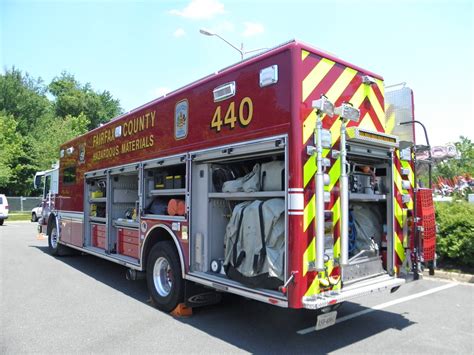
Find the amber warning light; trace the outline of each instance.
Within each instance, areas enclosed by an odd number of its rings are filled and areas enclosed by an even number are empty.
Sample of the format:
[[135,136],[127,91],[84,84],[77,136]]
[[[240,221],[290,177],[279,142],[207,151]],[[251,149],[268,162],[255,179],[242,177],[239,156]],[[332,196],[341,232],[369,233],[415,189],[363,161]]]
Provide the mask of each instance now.
[[384,141],[392,143],[397,143],[397,142],[396,138],[381,135],[377,134],[371,132],[359,131],[359,136],[377,140]]

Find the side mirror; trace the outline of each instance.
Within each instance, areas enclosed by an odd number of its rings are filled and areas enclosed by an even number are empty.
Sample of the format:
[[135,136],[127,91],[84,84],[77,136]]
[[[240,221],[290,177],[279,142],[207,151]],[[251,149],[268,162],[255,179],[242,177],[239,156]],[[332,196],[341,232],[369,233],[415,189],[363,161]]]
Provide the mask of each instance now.
[[35,175],[34,182],[34,188],[37,189],[41,188],[41,177],[43,176],[39,175]]

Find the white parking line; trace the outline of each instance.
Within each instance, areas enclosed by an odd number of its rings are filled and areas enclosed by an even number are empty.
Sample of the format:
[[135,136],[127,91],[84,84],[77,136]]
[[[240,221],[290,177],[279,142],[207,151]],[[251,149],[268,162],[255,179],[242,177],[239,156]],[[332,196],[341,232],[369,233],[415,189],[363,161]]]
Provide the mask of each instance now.
[[[450,283],[445,285],[414,294],[404,297],[387,302],[363,310],[352,314],[347,315],[336,320],[336,324],[341,323],[348,320],[379,310],[401,303],[408,301],[441,291],[447,289],[460,285],[457,283]],[[315,326],[307,328],[297,331],[298,334],[303,335],[307,334],[311,332],[316,331]]]

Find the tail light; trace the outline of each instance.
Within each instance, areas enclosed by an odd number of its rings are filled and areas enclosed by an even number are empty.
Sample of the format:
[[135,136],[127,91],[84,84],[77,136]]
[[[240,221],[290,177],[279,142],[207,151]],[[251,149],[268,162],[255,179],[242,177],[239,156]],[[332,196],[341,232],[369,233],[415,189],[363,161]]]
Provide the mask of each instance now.
[[9,208],[9,206],[7,205],[5,205],[5,209],[8,210]]

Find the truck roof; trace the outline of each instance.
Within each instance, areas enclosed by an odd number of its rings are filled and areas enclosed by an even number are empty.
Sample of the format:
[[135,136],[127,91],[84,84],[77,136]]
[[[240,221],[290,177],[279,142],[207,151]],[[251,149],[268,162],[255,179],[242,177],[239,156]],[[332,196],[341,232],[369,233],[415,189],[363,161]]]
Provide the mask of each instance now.
[[140,106],[113,118],[106,123],[87,132],[80,136],[76,137],[69,141],[62,144],[61,147],[65,146],[83,136],[114,123],[115,121],[155,104],[163,100],[178,94],[186,90],[192,89],[230,71],[243,67],[249,64],[292,48],[299,48],[336,62],[344,66],[352,68],[358,71],[378,79],[383,80],[383,77],[379,75],[343,60],[335,55],[295,39],[293,39],[279,45],[247,58],[190,83],[171,92],[150,101]]

